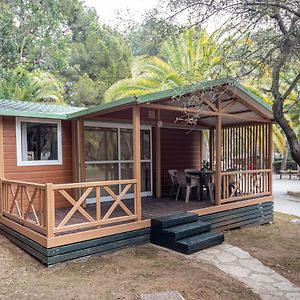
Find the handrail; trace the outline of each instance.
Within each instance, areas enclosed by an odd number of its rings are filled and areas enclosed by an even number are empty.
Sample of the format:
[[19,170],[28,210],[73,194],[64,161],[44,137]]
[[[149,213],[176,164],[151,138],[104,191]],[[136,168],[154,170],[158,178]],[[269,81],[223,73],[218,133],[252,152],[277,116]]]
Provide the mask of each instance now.
[[113,185],[126,184],[136,184],[138,180],[134,179],[128,179],[126,180],[119,180],[101,181],[81,182],[75,183],[57,184],[53,184],[53,189],[55,190],[73,188],[83,188],[92,187]]
[[10,180],[2,178],[1,177],[1,181],[2,183],[13,184],[23,186],[27,186],[39,188],[44,188],[45,190],[46,186],[45,184],[44,184],[28,182],[15,180]]
[[221,175],[227,175],[244,174],[255,173],[268,172],[272,172],[272,170],[270,169],[258,169],[256,170],[245,170],[237,171],[239,170],[235,171],[223,171],[222,170]]

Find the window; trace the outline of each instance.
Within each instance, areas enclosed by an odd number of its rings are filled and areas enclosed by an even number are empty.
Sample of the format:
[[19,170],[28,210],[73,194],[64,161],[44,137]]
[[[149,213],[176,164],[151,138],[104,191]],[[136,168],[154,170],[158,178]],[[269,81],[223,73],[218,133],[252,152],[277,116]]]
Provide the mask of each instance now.
[[62,143],[61,138],[61,122],[56,120],[26,119],[28,118],[17,118],[16,128],[17,144],[17,165],[37,165],[60,164],[62,163],[62,154],[61,147]]

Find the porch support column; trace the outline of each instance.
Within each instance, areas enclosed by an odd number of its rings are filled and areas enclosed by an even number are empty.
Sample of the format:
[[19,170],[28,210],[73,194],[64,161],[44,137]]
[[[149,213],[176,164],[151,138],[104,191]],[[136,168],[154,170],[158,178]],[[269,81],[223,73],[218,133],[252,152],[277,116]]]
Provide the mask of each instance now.
[[[215,205],[221,205],[221,195],[222,191],[221,187],[222,183],[221,172],[221,157],[222,137],[222,118],[219,114],[216,118],[216,158],[215,177]],[[218,109],[219,107],[219,100],[218,102]]]
[[[78,133],[78,147],[79,167],[79,178],[78,176],[79,182],[84,182],[86,181],[85,166],[85,145],[84,126],[84,119],[81,118],[77,123]],[[78,189],[78,199],[82,194],[82,190],[80,189]],[[86,207],[86,202],[85,200],[82,204],[83,207]]]
[[161,135],[160,116],[160,110],[157,110],[157,120],[156,133],[155,150],[155,154],[156,162],[155,160],[156,180],[156,196],[157,198],[161,198]]
[[137,181],[135,188],[134,198],[135,202],[135,213],[137,216],[137,220],[141,220],[141,151],[140,144],[141,146],[140,133],[140,106],[136,105],[134,106],[133,107],[133,162],[134,177]]
[[202,168],[203,156],[204,151],[203,146],[204,145],[203,140],[203,131],[201,130],[199,134],[200,136],[200,169]]
[[269,159],[268,168],[271,170],[269,176],[268,180],[269,182],[269,190],[271,193],[272,195],[272,172],[273,154],[273,125],[274,124],[270,123],[268,125],[268,161]]
[[210,169],[213,170],[214,170],[214,151],[215,153],[214,146],[214,129],[209,129],[209,149]]

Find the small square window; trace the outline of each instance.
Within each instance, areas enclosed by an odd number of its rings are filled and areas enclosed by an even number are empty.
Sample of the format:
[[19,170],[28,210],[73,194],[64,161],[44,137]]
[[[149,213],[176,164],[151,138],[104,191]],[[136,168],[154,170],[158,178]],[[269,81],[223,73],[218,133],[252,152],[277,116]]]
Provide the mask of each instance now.
[[32,119],[25,119],[17,118],[17,151],[18,165],[38,165],[59,164],[62,162],[61,147],[61,125],[60,121]]

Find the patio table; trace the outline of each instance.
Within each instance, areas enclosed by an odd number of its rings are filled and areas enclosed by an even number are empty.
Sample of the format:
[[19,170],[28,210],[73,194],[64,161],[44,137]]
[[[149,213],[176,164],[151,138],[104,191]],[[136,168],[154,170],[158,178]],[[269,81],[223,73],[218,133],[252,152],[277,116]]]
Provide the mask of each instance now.
[[205,178],[209,176],[210,177],[212,177],[214,175],[215,171],[207,170],[193,170],[195,171],[191,171],[185,172],[192,176],[196,176],[199,177],[200,185],[200,199],[202,202],[203,198],[203,185],[205,185]]

